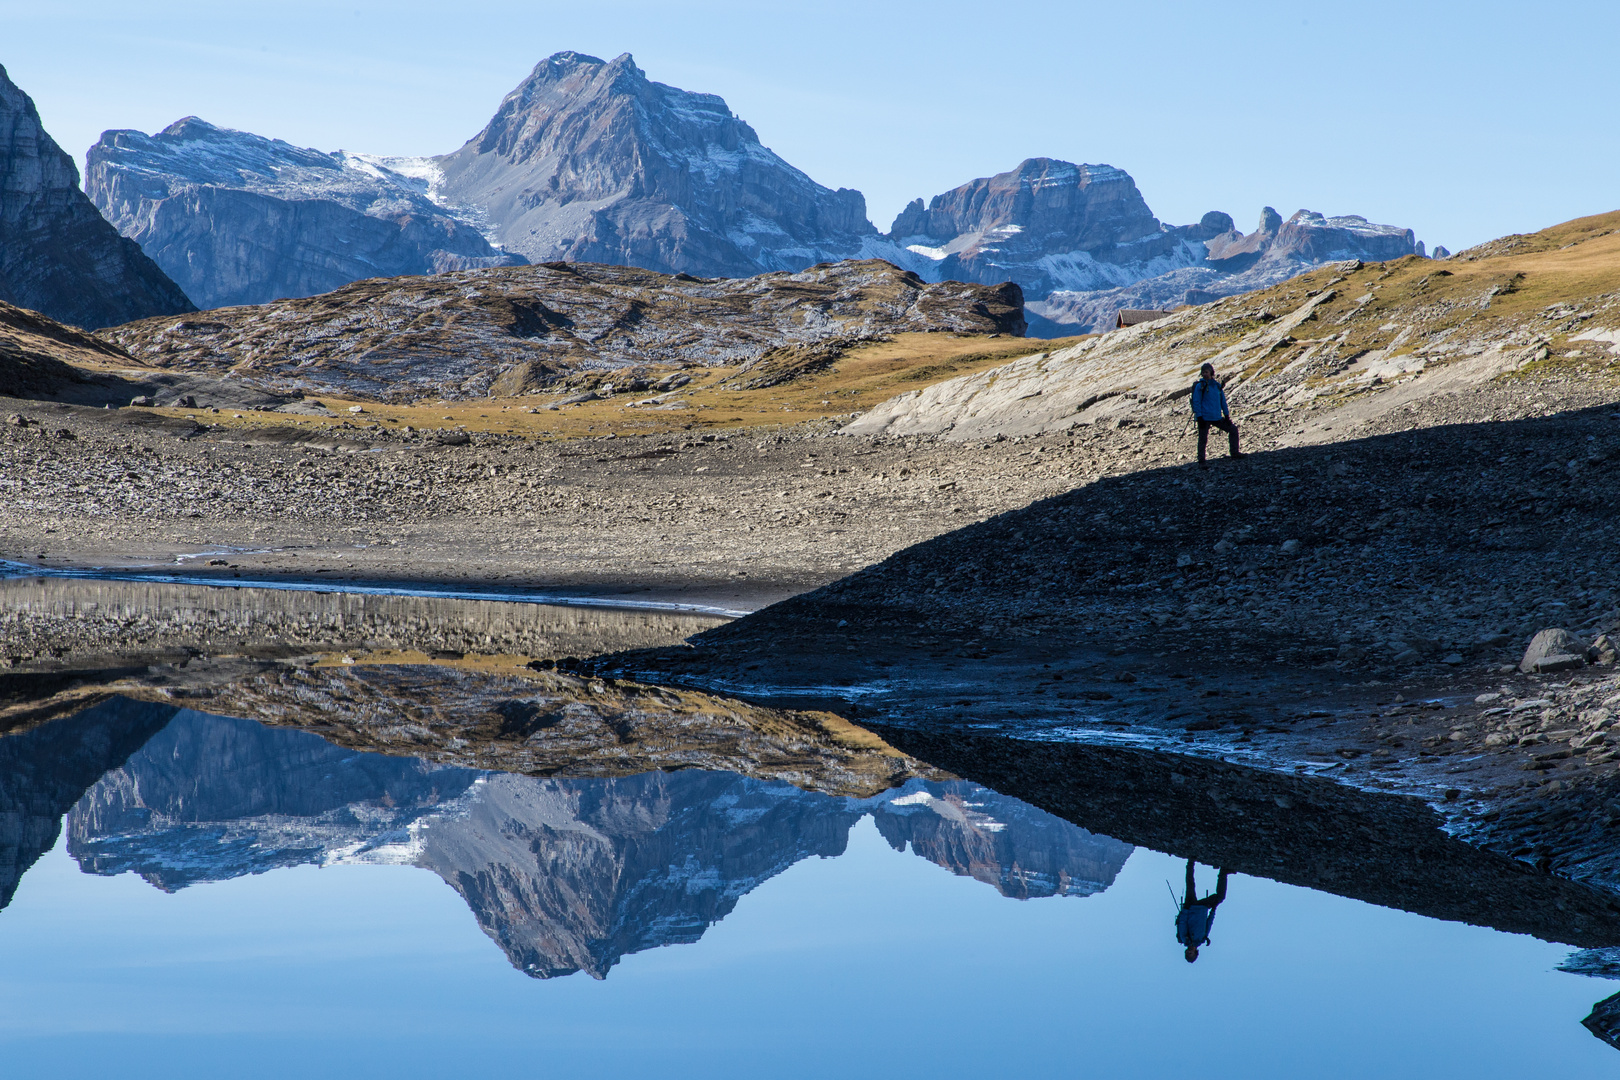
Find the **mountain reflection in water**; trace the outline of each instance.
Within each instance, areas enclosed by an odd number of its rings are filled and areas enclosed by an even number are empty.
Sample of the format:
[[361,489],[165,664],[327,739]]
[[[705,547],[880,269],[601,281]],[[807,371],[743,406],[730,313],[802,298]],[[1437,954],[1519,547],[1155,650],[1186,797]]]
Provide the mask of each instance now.
[[[694,942],[753,888],[807,857],[841,855],[854,825],[870,813],[887,843],[1018,899],[1099,893],[1111,884],[1133,848],[967,781],[913,779],[903,787],[866,799],[829,795],[731,773],[688,770],[609,778],[538,778],[451,767],[339,748],[309,733],[183,710],[91,786],[68,812],[68,852],[88,874],[134,873],[165,891],[300,864],[380,863],[429,868],[455,889],[517,968],[542,979],[583,970],[600,979],[625,955],[664,945]],[[89,729],[122,709],[147,715],[154,707],[115,700],[70,721]]]
[[[461,1075],[477,1055],[500,1057],[478,1068],[526,1074],[539,1044],[561,1072],[759,1075],[823,1076],[858,1058],[884,1070],[984,1076],[1043,1067],[1082,1044],[1103,1075],[1167,1075],[1210,1057],[1213,1076],[1291,1076],[1321,1046],[1335,1046],[1334,1075],[1596,1075],[1598,1039],[1620,1047],[1620,1004],[1550,971],[1559,950],[1518,933],[1466,926],[1474,910],[1417,874],[1470,882],[1498,920],[1589,945],[1563,965],[1582,976],[1620,972],[1608,909],[1543,875],[1502,871],[1423,835],[1424,822],[1378,821],[1354,794],[1303,779],[1244,775],[1227,764],[1066,749],[999,759],[963,738],[930,752],[1117,839],[905,757],[905,783],[875,795],[870,781],[895,772],[830,766],[807,726],[758,726],[775,750],[713,756],[757,775],[697,768],[537,777],[337,746],[308,731],[117,697],[0,738],[0,908],[0,1044],[18,1075],[362,1075]],[[1188,857],[1235,871],[1208,960],[1185,965],[1163,879],[1181,875]],[[599,986],[575,979],[541,987],[506,970],[437,881],[408,869],[353,873],[355,864],[432,870],[520,971],[538,980],[583,970],[600,979],[626,955],[709,936],[702,949],[645,955]],[[643,771],[672,737],[695,739],[718,724],[707,704],[656,726],[624,722],[623,760]],[[852,970],[903,983],[879,1008],[847,1010],[837,1040],[826,1039],[825,1008],[849,993]],[[1430,919],[1340,898],[1377,886]],[[1278,883],[1282,875],[1348,883],[1339,894]],[[1085,904],[1010,904],[1000,899],[1091,895]],[[976,993],[974,1023],[961,1021],[962,986]],[[217,1051],[190,1071],[174,1061]],[[283,702],[305,684],[274,683]]]

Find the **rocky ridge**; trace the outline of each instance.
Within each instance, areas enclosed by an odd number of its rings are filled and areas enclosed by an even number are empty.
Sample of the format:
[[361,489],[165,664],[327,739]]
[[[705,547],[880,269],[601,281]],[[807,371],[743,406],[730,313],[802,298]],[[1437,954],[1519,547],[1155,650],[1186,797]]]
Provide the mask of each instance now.
[[456,216],[429,198],[429,184],[414,161],[315,151],[186,117],[152,136],[133,130],[108,130],[88,152],[84,188],[92,201],[121,234],[133,240],[205,309],[321,294],[359,279],[521,264],[526,260],[493,248],[466,214]]
[[1082,165],[1037,157],[994,177],[977,179],[932,199],[926,207],[919,198],[902,211],[885,237],[867,243],[865,252],[889,258],[931,280],[1016,281],[1024,291],[1042,337],[1110,329],[1120,308],[1157,309],[1193,304],[1268,287],[1327,262],[1346,259],[1387,260],[1419,252],[1411,229],[1373,224],[1358,216],[1329,217],[1302,209],[1286,222],[1269,206],[1263,210],[1257,230],[1246,235],[1236,229],[1230,216],[1213,210],[1192,226],[1170,226],[1156,220],[1128,173],[1108,165]]
[[1116,312],[1122,309],[1171,309],[1264,289],[1334,261],[1386,261],[1413,254],[1424,255],[1422,242],[1414,244],[1412,230],[1369,222],[1357,215],[1330,217],[1302,209],[1285,222],[1267,206],[1255,231],[1246,235],[1234,229],[1205,242],[1206,255],[1202,262],[1149,276],[1126,286],[1089,290],[1059,289],[1038,302],[1030,309],[1065,333],[1084,326],[1096,333],[1113,329]]
[[[288,400],[237,380],[164,371],[147,367],[108,340],[63,324],[40,313],[0,302],[0,394],[12,398],[96,406],[124,406],[135,400],[167,404],[202,398],[210,405],[255,408],[276,408]],[[16,425],[28,427],[21,414],[17,414]]]
[[845,262],[737,279],[700,279],[617,266],[559,263],[358,282],[319,297],[212,311],[204,319],[146,320],[110,330],[106,337],[152,367],[231,376],[283,391],[344,394],[388,400],[509,396],[543,388],[574,372],[630,369],[647,365],[741,365],[787,345],[846,345],[904,331],[1022,334],[1022,296],[1016,285],[931,284],[879,260]]
[[154,315],[177,314],[195,310],[194,304],[135,243],[124,238],[104,220],[79,187],[79,175],[73,161],[45,131],[33,101],[0,69],[0,301],[38,311],[60,322],[93,329]]

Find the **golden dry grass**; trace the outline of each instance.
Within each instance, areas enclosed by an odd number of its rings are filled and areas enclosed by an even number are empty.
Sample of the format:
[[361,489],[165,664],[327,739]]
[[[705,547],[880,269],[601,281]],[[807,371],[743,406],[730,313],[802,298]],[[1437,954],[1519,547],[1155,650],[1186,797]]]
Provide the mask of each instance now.
[[[616,395],[609,399],[547,409],[564,395],[547,394],[498,399],[394,405],[321,396],[320,400],[339,416],[331,418],[245,410],[153,409],[159,413],[189,417],[229,427],[293,426],[330,427],[346,423],[432,431],[458,429],[550,440],[616,435],[665,433],[679,430],[777,427],[864,411],[894,395],[1001,364],[1015,358],[1062,347],[1079,339],[1044,340],[930,333],[909,333],[849,351],[830,369],[783,385],[757,390],[722,389],[738,373],[736,367],[686,368],[693,380],[668,402],[681,402],[685,407],[662,409],[632,404],[656,395],[645,393]],[[357,403],[365,411],[352,415],[346,410]]]

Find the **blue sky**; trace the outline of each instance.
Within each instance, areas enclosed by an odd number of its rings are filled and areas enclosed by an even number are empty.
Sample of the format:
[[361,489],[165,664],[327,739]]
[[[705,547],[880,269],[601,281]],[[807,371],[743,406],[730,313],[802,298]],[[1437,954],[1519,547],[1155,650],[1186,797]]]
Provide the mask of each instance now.
[[49,131],[79,160],[103,128],[157,129],[186,114],[319,148],[402,154],[447,153],[480,130],[502,96],[541,58],[566,48],[608,57],[629,51],[654,80],[722,95],[774,150],[824,184],[862,189],[874,222],[885,230],[904,203],[1042,155],[1127,169],[1160,219],[1180,225],[1220,208],[1251,229],[1261,206],[1359,214],[1416,228],[1420,239],[1454,248],[1620,206],[1620,68],[1606,54],[1620,34],[1620,4],[1547,0],[1541,4],[1385,2],[1333,5],[1135,1],[1131,3],[849,3],[786,6],[727,2],[461,3],[359,0],[251,2],[0,0],[0,63],[36,101]]

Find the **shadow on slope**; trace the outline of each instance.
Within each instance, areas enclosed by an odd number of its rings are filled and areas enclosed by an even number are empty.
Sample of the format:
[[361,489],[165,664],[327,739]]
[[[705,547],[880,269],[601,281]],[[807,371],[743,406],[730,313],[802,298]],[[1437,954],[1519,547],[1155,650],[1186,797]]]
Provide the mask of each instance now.
[[[1517,660],[1523,636],[1548,624],[1550,599],[1562,620],[1601,628],[1620,600],[1606,576],[1620,527],[1611,510],[1620,503],[1620,427],[1611,404],[1553,416],[1402,430],[1341,443],[1257,452],[1242,462],[1223,460],[1110,477],[916,545],[858,573],[698,636],[699,650],[626,657],[626,664],[679,677],[736,678],[747,664],[764,662],[749,678],[757,686],[869,681],[896,665],[971,682],[977,654],[986,651],[1048,662],[1066,653],[1122,655],[1133,670],[1178,673],[1248,666],[1308,673],[1332,661],[1323,678],[1450,671],[1446,656]],[[1404,642],[1413,654],[1397,662],[1391,642]]]

